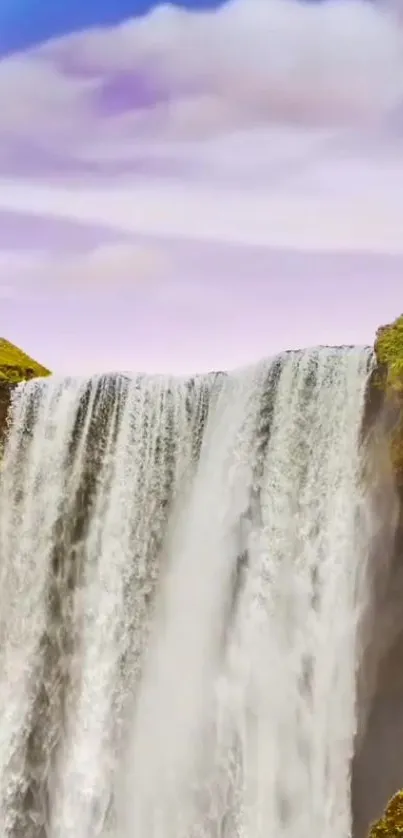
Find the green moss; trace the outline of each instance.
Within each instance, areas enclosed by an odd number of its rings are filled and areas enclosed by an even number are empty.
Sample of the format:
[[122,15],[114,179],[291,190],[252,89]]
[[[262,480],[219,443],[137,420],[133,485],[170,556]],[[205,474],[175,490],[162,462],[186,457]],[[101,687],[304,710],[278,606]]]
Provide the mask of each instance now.
[[368,838],[402,838],[403,834],[403,791],[398,791],[389,802],[383,815],[380,820],[373,824],[370,830]]
[[0,382],[4,381],[8,383],[13,384],[36,377],[41,377],[51,375],[50,371],[35,361],[18,348],[6,340],[0,338]]
[[403,314],[392,324],[384,327],[379,330],[375,347],[378,362],[387,369],[385,385],[400,393],[403,393]]

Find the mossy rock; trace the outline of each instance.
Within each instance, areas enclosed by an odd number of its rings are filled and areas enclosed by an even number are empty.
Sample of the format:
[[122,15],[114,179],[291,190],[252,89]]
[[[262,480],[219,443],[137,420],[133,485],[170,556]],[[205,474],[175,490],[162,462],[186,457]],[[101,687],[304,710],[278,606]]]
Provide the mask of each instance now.
[[32,359],[28,355],[8,341],[0,338],[0,382],[5,382],[11,384],[15,384],[37,377],[47,376],[51,374],[49,370]]
[[389,802],[381,819],[373,824],[370,830],[368,838],[402,838],[403,834],[403,791],[398,791]]
[[375,344],[375,352],[377,360],[376,378],[374,382],[375,386],[380,386],[384,390],[386,402],[393,420],[390,436],[390,450],[392,462],[398,485],[403,487],[403,314],[391,324],[378,329]]
[[50,371],[29,357],[28,355],[5,339],[0,339],[0,458],[1,456],[7,429],[7,420],[12,392],[15,387],[20,383],[33,378],[48,376],[51,374]]

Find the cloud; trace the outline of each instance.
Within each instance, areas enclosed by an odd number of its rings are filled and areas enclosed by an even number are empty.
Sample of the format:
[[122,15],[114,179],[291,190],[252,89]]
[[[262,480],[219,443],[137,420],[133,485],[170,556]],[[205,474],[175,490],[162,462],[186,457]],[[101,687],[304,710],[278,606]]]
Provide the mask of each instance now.
[[[388,3],[371,3],[364,0],[331,0],[318,4],[289,0],[232,0],[215,11],[193,12],[165,4],[146,16],[114,27],[71,35],[0,62],[0,171],[8,173],[0,182],[0,209],[73,221],[83,229],[102,225],[115,238],[150,236],[269,247],[402,253],[400,222],[403,213],[401,140],[403,136],[403,29]],[[166,271],[156,253],[96,253],[96,248],[76,248],[80,256],[41,263],[47,286],[78,287],[85,272],[107,286],[109,277]],[[82,288],[92,285],[83,279]]]
[[143,284],[153,283],[165,276],[169,267],[169,259],[162,246],[117,241],[116,243],[105,244],[85,251],[71,252],[62,249],[58,251],[29,251],[25,253],[9,251],[0,251],[0,299],[34,299],[50,297],[96,295],[119,293],[127,289],[135,289]]
[[174,237],[185,240],[197,239],[201,242],[236,244],[245,246],[295,248],[301,250],[362,250],[371,253],[403,253],[401,229],[403,202],[400,186],[403,168],[400,164],[400,179],[393,191],[380,190],[375,202],[373,190],[365,187],[365,177],[358,181],[359,190],[352,190],[342,168],[333,174],[333,180],[344,176],[345,190],[325,195],[318,189],[310,193],[308,189],[299,193],[294,184],[288,189],[269,191],[265,182],[249,191],[235,185],[227,189],[217,189],[214,185],[173,181],[140,182],[132,181],[126,186],[101,185],[90,187],[78,184],[75,188],[65,185],[10,183],[0,182],[0,207],[23,211],[41,212],[52,217],[108,226],[118,234],[162,237],[162,241]]
[[133,159],[140,150],[161,148],[162,143],[192,142],[238,130],[285,122],[302,125],[352,125],[373,123],[403,106],[403,30],[390,10],[364,0],[331,0],[327,3],[309,4],[294,0],[232,0],[217,10],[192,13],[165,3],[146,16],[111,28],[71,35],[0,62],[0,161],[18,164],[29,154],[41,165],[41,151],[57,164],[72,158],[90,167],[92,153],[96,165],[103,157]]
[[235,116],[242,114],[246,122],[279,116],[292,119],[360,117],[387,109],[401,101],[403,76],[402,33],[396,25],[396,19],[377,5],[358,0],[338,0],[313,6],[296,0],[233,0],[216,10],[206,13],[190,12],[168,4],[159,6],[149,15],[109,30],[90,32],[51,45],[41,52],[56,61],[60,59],[81,73],[81,77],[115,79],[115,94],[120,87],[122,101],[132,99],[136,105],[136,94],[130,90],[130,78],[138,88],[137,101],[139,105],[152,103],[169,112],[183,105],[182,116],[191,111],[189,123],[193,124],[192,106],[198,101],[208,122],[218,120],[218,102]]
[[96,290],[116,290],[120,288],[154,280],[162,274],[167,267],[167,261],[163,254],[162,248],[157,249],[140,244],[126,242],[100,246],[84,253],[68,255],[61,259],[59,255],[50,258],[46,267],[47,283],[55,288],[59,286],[76,290],[88,290],[92,293]]

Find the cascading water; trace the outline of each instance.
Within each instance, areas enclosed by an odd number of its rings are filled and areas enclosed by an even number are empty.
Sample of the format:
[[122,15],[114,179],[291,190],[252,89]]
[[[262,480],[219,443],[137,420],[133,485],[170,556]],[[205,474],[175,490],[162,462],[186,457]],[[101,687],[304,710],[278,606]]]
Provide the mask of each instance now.
[[372,361],[367,349],[322,349],[285,354],[271,361],[229,376],[206,376],[186,381],[160,378],[108,376],[85,381],[53,378],[21,385],[14,394],[0,483],[0,832],[3,838],[329,838],[347,838],[351,834],[350,771],[356,727],[356,671],[359,664],[359,625],[368,597],[366,570],[370,535],[361,464],[360,433],[366,386]]

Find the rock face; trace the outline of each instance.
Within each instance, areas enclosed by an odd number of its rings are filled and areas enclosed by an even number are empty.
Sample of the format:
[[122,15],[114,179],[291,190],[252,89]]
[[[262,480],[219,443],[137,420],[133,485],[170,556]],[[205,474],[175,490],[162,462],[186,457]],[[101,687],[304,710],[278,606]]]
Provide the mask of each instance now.
[[5,382],[0,381],[0,438],[4,430],[8,409],[11,391],[10,385]]
[[[376,593],[371,621],[367,636],[367,668],[372,670],[372,681],[366,714],[365,728],[362,736],[358,737],[353,764],[352,795],[354,820],[353,838],[396,838],[403,835],[403,792],[398,790],[403,788],[403,748],[399,747],[403,739],[403,315],[397,321],[378,330],[375,342],[377,364],[371,380],[368,396],[367,422],[371,429],[373,444],[375,480],[379,482],[379,503],[376,507],[380,519],[389,517],[390,526],[377,541],[372,559]],[[386,805],[385,815],[380,816]]]

